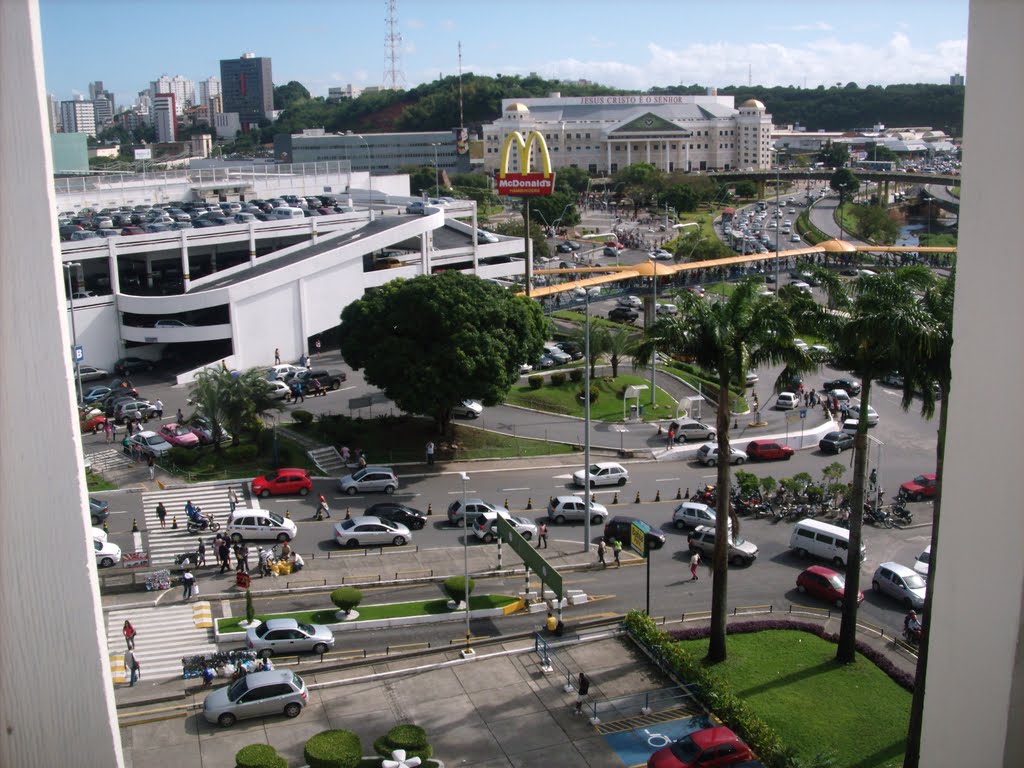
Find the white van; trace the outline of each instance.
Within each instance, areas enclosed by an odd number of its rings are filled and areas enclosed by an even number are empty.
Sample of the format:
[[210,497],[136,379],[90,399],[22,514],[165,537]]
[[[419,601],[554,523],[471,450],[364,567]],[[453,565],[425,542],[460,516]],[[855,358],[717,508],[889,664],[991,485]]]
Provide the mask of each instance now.
[[[790,546],[801,558],[810,555],[830,561],[836,565],[845,567],[849,548],[849,529],[812,519],[804,519],[794,525],[791,535]],[[865,560],[866,550],[862,543],[861,548],[861,561]]]
[[301,208],[285,207],[277,207],[279,208],[274,208],[270,215],[272,219],[278,220],[301,219],[306,218]]
[[260,509],[243,509],[239,508],[229,516],[226,527],[226,534],[233,542],[238,543],[244,540],[261,539],[275,539],[279,542],[289,541],[294,538],[297,532],[297,527],[294,521],[289,518],[285,518],[274,512],[270,512]]

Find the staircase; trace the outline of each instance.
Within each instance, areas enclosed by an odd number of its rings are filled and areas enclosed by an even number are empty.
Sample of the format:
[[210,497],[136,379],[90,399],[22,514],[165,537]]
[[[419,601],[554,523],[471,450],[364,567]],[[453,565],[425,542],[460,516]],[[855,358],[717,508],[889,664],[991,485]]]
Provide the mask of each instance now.
[[284,427],[278,427],[278,432],[302,447],[310,459],[325,476],[340,476],[346,468],[339,453],[336,448],[325,446],[314,440],[291,429]]

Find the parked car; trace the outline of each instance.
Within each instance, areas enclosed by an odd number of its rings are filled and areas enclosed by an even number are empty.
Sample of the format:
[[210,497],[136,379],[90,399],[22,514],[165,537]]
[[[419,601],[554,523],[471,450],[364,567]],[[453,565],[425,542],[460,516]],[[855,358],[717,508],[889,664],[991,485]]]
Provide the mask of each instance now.
[[634,522],[641,524],[641,528],[645,528],[645,539],[649,549],[654,550],[662,548],[666,542],[667,538],[664,533],[647,522],[631,516],[617,515],[607,520],[604,529],[604,539],[608,543],[615,539],[629,547],[631,532],[631,527]]
[[262,658],[266,658],[276,655],[295,655],[302,652],[311,652],[319,655],[325,653],[334,646],[335,639],[332,631],[324,625],[304,623],[290,618],[267,619],[256,626],[250,626],[246,632],[246,641],[248,648]]
[[78,365],[78,375],[83,382],[100,379],[105,379],[109,377],[108,371],[89,365]]
[[153,327],[165,329],[170,328],[178,328],[193,327],[188,324],[178,319],[160,319],[155,322]]
[[706,504],[689,501],[685,501],[678,505],[673,512],[673,524],[676,529],[695,528],[699,526],[714,526],[716,521],[716,511]]
[[89,432],[97,433],[103,428],[107,421],[106,417],[101,410],[95,408],[90,410],[84,410],[80,411],[80,430],[82,433]]
[[588,470],[578,470],[573,475],[574,484],[584,488],[588,481],[591,487],[612,485],[623,486],[628,482],[629,476],[628,471],[618,463],[610,462],[599,462],[591,465]]
[[[585,521],[587,508],[582,497],[572,495],[551,497],[547,509],[547,519],[555,524],[561,524],[571,521]],[[591,499],[589,516],[592,524],[597,525],[602,524],[608,516],[607,508]]]
[[921,609],[924,605],[927,587],[925,580],[922,576],[911,568],[894,562],[886,562],[879,565],[872,578],[872,586],[875,591],[889,596],[899,601],[908,609]]
[[[730,530],[729,535],[727,559],[731,565],[751,565],[756,559],[759,552],[758,547],[751,542],[739,536],[733,536]],[[698,526],[688,537],[688,543],[691,550],[698,551],[706,559],[710,559],[714,551],[716,536],[716,529],[711,526]]]
[[746,452],[749,458],[761,460],[789,460],[794,455],[795,451],[789,446],[778,441],[767,439],[757,439],[749,442],[746,448]]
[[137,420],[146,421],[156,413],[156,407],[148,401],[144,400],[135,400],[133,399],[122,403],[115,409],[115,418],[120,423],[124,423]]
[[152,371],[154,366],[153,361],[135,357],[127,357],[117,360],[114,366],[115,372],[122,376],[132,373],[143,371]]
[[919,501],[926,498],[932,498],[936,495],[937,489],[937,475],[933,473],[920,474],[912,480],[901,484],[899,493],[913,501]]
[[240,719],[266,716],[281,713],[290,718],[297,717],[308,702],[308,692],[303,679],[290,670],[280,668],[268,671],[251,672],[225,687],[216,690],[207,696],[203,705],[203,718],[209,722],[228,728]]
[[777,397],[775,407],[779,410],[790,410],[798,408],[801,402],[798,395],[792,392],[781,392]]
[[747,745],[730,729],[724,726],[717,726],[693,732],[654,752],[647,762],[648,768],[717,768],[721,766],[731,766],[752,758],[753,754]]
[[97,386],[86,390],[83,394],[82,402],[87,404],[97,402],[102,402],[113,390],[108,386]]
[[264,476],[255,478],[251,482],[251,489],[254,496],[266,498],[272,495],[297,494],[304,496],[308,494],[312,488],[312,483],[307,470],[299,468],[282,468],[271,472]]
[[275,379],[275,380],[266,382],[269,388],[269,397],[273,399],[289,399],[292,395],[291,389],[285,382]]
[[[796,580],[796,585],[799,592],[807,594],[833,604],[837,607],[842,607],[845,591],[845,576],[834,570],[823,566],[815,565],[809,567],[800,573]],[[858,603],[862,602],[864,598],[863,592],[858,592]]]
[[[868,405],[867,408],[867,423],[869,427],[876,426],[879,422],[879,418],[878,414],[872,406]],[[859,421],[860,415],[860,403],[853,403],[848,408],[849,417],[855,420]]]
[[426,522],[426,514],[421,510],[393,501],[374,503],[365,512],[365,516],[378,517],[387,521],[404,525],[413,531],[424,529]]
[[250,509],[236,508],[235,512],[229,514],[225,530],[227,537],[236,543],[246,540],[272,539],[280,542],[291,541],[297,535],[297,527],[294,521],[276,513],[260,509]]
[[273,366],[267,370],[266,378],[269,380],[277,380],[286,381],[303,371],[307,370],[306,368],[289,364],[279,364]]
[[463,519],[466,515],[470,521],[475,520],[477,516],[489,511],[501,511],[509,513],[505,507],[487,502],[477,498],[465,499],[465,503],[460,499],[454,501],[448,506],[447,515],[449,526],[463,525]]
[[366,545],[381,546],[387,544],[398,546],[406,545],[413,538],[410,529],[404,525],[376,517],[364,516],[350,518],[334,525],[334,537],[339,546],[352,548]]
[[838,454],[845,450],[853,447],[855,439],[853,435],[842,431],[832,431],[823,436],[819,442],[819,448],[822,452]]
[[160,436],[176,447],[190,448],[199,446],[201,440],[186,426],[171,422],[162,426],[159,431]]
[[699,421],[683,421],[675,424],[675,438],[677,443],[684,443],[692,439],[713,440],[717,437],[715,429]]
[[841,378],[828,381],[823,384],[822,389],[826,391],[835,390],[845,390],[851,395],[856,396],[860,394],[862,387],[859,381],[847,378]]
[[[212,444],[213,440],[213,426],[210,420],[201,416],[192,416],[188,421],[187,425],[200,439],[201,444],[205,445]],[[223,443],[232,441],[232,435],[220,424],[219,435],[219,442]]]
[[172,445],[154,431],[143,431],[132,435],[126,439],[127,443],[124,448],[125,453],[130,453],[133,447],[141,451],[143,455],[160,458],[171,450]]
[[504,511],[490,511],[478,515],[473,524],[472,528],[475,536],[479,539],[488,544],[494,541],[497,536],[497,526],[496,521],[498,517],[502,517],[527,540],[531,540],[537,533],[537,524],[523,516],[514,516]]
[[97,566],[105,568],[110,567],[121,561],[122,552],[119,546],[111,542],[94,538],[93,543]]
[[479,401],[467,399],[452,407],[451,412],[453,417],[461,417],[469,419],[474,419],[480,416],[483,410],[483,406]]
[[931,545],[929,544],[922,553],[918,555],[913,566],[914,571],[927,579],[929,573],[931,549]]
[[290,386],[296,382],[301,382],[304,388],[310,388],[314,380],[319,382],[320,386],[326,388],[337,391],[347,379],[347,375],[344,371],[329,370],[321,368],[311,368],[307,370],[301,370],[289,377],[285,377]]
[[631,308],[622,306],[617,306],[608,311],[608,318],[614,321],[632,323],[636,321],[639,317],[639,313],[635,310]]
[[357,493],[376,492],[383,492],[390,495],[397,489],[399,482],[394,472],[390,467],[372,466],[367,466],[354,473],[341,477],[337,483],[340,491],[351,496]]
[[581,244],[575,241],[568,240],[559,244],[556,249],[559,253],[568,253],[579,250],[582,248]]
[[[696,460],[706,466],[712,466],[717,465],[719,459],[718,454],[718,444],[706,443],[698,449],[696,456]],[[730,454],[729,463],[735,465],[742,465],[747,459],[746,453],[730,446]]]
[[90,517],[93,525],[99,525],[108,518],[109,514],[108,502],[97,498],[89,497]]

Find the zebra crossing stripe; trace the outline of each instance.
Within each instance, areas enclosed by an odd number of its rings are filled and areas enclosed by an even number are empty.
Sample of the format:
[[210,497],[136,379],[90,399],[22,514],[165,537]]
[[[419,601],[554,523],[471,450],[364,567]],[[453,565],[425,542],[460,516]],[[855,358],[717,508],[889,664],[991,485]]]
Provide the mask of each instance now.
[[[143,518],[145,522],[148,549],[151,565],[173,565],[176,557],[188,552],[196,552],[200,536],[188,532],[184,509],[188,501],[201,508],[203,515],[212,515],[223,525],[230,511],[228,496],[229,488],[234,490],[239,500],[238,508],[247,509],[249,497],[246,483],[196,487],[148,492],[143,493]],[[167,511],[166,527],[161,529],[156,510],[158,503],[163,503]],[[214,562],[216,557],[208,543],[207,548],[208,562]],[[173,528],[174,521],[178,523],[177,529]]]
[[[180,677],[182,673],[181,658],[188,656],[214,653],[218,648],[212,633],[212,612],[209,600],[196,603],[128,609],[109,612],[107,622],[107,647],[124,647],[123,624],[126,619],[131,621],[137,632],[135,653],[145,678],[154,680]],[[110,654],[110,668],[114,682],[128,683],[122,651]],[[209,627],[200,627],[195,619],[198,610],[211,616]]]

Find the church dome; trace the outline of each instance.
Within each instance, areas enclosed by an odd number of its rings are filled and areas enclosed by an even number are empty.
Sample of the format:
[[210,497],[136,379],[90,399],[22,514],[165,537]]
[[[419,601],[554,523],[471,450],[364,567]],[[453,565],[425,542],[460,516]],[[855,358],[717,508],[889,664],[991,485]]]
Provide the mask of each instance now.
[[527,113],[530,111],[526,105],[519,102],[515,102],[506,107],[505,111],[511,113]]
[[750,99],[740,104],[741,108],[752,108],[762,110],[766,109],[765,105],[761,101],[754,99]]

